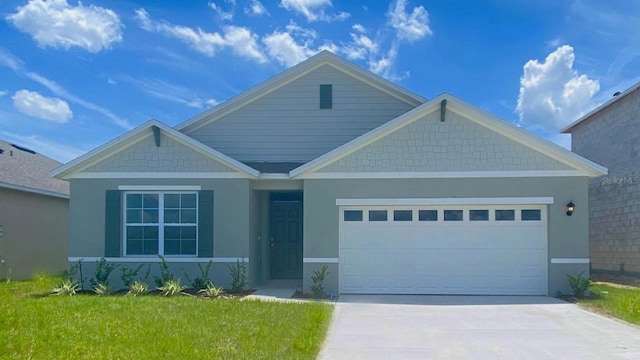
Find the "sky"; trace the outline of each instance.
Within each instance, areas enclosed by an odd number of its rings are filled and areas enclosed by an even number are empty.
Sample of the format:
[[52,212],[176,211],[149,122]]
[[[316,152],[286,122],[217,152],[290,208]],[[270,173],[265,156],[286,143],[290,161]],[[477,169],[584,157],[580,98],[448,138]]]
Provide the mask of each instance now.
[[560,129],[640,80],[640,0],[601,1],[597,0],[488,0],[484,1],[440,0],[333,1],[329,0],[223,0],[183,1],[87,0],[80,2],[61,0],[4,0],[0,2],[0,138],[27,147],[64,163],[114,138],[152,118],[173,126],[262,82],[322,50],[329,50],[428,99],[445,92],[569,148],[571,136],[559,134]]

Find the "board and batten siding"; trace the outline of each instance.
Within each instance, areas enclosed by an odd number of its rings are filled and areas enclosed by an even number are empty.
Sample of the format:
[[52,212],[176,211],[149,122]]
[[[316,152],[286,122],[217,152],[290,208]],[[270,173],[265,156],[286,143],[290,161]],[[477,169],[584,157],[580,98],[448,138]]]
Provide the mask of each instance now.
[[[219,151],[240,161],[290,162],[307,162],[357,137],[414,108],[414,106],[369,85],[328,65],[324,65],[313,71],[227,115],[187,134],[191,137]],[[320,86],[324,84],[332,84],[332,109],[320,109]]]

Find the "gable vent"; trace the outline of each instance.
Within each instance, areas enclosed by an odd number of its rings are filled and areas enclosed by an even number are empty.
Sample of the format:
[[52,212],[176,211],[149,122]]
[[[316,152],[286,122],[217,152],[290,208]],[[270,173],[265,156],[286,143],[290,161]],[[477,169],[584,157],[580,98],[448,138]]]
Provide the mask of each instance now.
[[321,84],[320,87],[320,109],[332,109],[332,85],[330,84]]

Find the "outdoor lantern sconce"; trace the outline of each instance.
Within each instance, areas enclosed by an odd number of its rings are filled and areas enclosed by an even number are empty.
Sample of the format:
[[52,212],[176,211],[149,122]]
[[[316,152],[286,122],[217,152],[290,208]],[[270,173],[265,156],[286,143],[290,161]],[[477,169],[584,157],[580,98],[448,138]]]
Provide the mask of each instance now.
[[573,213],[575,209],[575,204],[571,201],[566,205],[567,207],[567,213],[566,211],[567,216],[571,216]]

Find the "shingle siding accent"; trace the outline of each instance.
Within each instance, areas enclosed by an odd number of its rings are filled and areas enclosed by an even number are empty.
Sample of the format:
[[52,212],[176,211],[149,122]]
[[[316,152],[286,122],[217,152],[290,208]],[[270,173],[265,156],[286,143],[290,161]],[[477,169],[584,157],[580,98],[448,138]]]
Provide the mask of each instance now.
[[617,101],[572,129],[572,150],[577,153],[608,168],[610,174],[592,181],[589,188],[590,228],[590,256],[593,270],[619,271],[623,265],[625,271],[640,272],[640,89]]
[[[412,109],[413,106],[342,72],[331,66],[325,65],[300,78],[209,124],[186,134],[197,140],[242,162],[307,162],[329,151]],[[319,108],[319,88],[320,84],[332,84],[332,109],[328,111]]]
[[167,136],[161,136],[161,146],[157,148],[153,135],[151,134],[135,144],[84,170],[84,172],[195,172],[235,172],[235,170],[201,153],[186,146]]
[[359,150],[329,165],[317,172],[431,172],[452,171],[557,170],[569,170],[569,167],[532,149],[514,141],[451,111],[447,111],[445,122],[440,122],[440,112],[434,112]]

